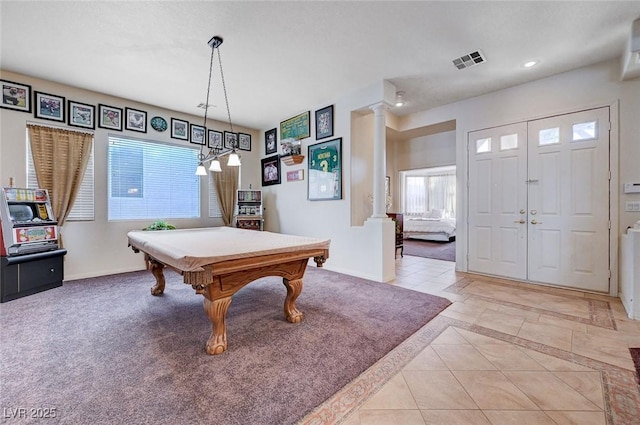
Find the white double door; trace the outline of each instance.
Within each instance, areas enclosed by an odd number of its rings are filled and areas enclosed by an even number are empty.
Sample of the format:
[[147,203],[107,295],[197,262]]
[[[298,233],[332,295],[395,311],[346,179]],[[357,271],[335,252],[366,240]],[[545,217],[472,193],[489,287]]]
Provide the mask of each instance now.
[[610,279],[609,254],[609,203],[609,135],[610,131],[609,108],[600,108],[477,131],[469,133],[469,174],[468,271],[599,292],[608,292]]

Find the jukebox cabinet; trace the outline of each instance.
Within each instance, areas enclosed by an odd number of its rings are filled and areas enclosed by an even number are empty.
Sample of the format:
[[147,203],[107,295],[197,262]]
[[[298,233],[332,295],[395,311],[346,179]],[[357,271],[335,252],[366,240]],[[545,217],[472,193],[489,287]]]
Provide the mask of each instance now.
[[0,302],[5,302],[53,288],[61,286],[63,278],[63,257],[67,251],[59,248],[57,222],[53,214],[48,193],[45,189],[27,189],[4,187],[0,192]]

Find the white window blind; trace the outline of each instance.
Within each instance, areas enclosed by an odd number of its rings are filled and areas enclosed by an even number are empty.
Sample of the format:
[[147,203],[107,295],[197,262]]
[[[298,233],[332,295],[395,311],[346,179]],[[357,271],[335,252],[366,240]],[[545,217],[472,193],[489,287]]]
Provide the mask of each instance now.
[[113,136],[109,136],[108,157],[108,219],[112,220],[194,218],[200,216],[200,179],[194,174],[198,164],[198,149],[194,148]]
[[[92,144],[90,156],[80,188],[75,201],[69,214],[66,221],[94,221],[94,148]],[[27,188],[38,188],[38,184],[30,148],[29,136],[27,130]]]

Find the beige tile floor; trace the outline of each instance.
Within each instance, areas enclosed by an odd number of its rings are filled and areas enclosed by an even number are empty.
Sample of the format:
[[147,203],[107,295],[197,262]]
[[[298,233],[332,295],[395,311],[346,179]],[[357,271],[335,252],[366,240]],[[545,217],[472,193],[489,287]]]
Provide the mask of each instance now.
[[323,423],[340,423],[348,425],[416,425],[435,424],[458,425],[546,424],[553,425],[640,425],[640,396],[628,347],[640,347],[640,322],[628,319],[618,299],[568,290],[526,284],[455,272],[455,263],[405,256],[396,260],[396,278],[391,284],[448,298],[454,303],[425,327],[411,347],[420,347],[408,358],[390,356],[387,363],[374,367],[369,376],[357,380],[328,403]]

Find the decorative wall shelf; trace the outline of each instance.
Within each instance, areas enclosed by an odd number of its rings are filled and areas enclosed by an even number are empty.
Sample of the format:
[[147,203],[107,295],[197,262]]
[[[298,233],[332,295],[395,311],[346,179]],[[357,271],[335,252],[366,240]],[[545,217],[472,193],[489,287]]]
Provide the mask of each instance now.
[[303,162],[305,157],[304,155],[288,155],[286,156],[281,156],[281,160],[287,165],[292,165],[299,164]]

